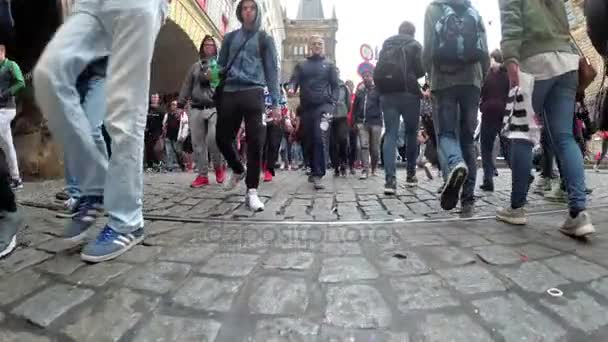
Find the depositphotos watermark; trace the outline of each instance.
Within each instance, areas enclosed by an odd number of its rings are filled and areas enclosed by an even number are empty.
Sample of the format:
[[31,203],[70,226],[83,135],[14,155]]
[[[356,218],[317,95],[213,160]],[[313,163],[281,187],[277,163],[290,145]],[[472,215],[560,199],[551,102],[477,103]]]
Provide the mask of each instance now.
[[222,224],[214,227],[204,228],[202,240],[206,243],[213,243],[228,244],[243,247],[268,246],[276,245],[283,246],[313,246],[319,244],[346,243],[359,243],[365,241],[380,245],[387,244],[397,244],[401,242],[401,238],[395,229],[383,227],[374,227],[370,226],[356,227],[299,226],[275,227],[246,226],[240,227]]

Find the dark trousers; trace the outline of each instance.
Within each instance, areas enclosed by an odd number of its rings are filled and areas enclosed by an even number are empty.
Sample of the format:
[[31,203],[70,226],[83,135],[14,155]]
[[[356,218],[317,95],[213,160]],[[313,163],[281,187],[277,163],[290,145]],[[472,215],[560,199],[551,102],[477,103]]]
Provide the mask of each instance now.
[[340,167],[346,167],[348,160],[348,129],[347,118],[334,118],[331,124],[330,141],[330,150],[332,162],[334,169],[339,170]]
[[357,145],[358,137],[358,133],[356,129],[352,127],[350,127],[348,133],[348,161],[349,167],[350,169],[354,169],[355,165],[355,163],[358,159],[358,152]]
[[322,115],[326,111],[323,105],[318,107],[308,108],[304,109],[302,117],[302,122],[304,126],[304,135],[306,136],[305,143],[309,160],[310,166],[312,170],[312,175],[316,177],[322,177],[325,175],[326,165],[323,137],[323,133],[320,126]]
[[17,211],[15,196],[10,183],[10,174],[8,166],[4,160],[4,156],[0,154],[0,212],[13,212]]
[[283,131],[279,124],[272,123],[268,123],[266,127],[265,141],[264,145],[263,154],[263,159],[266,169],[270,171],[274,177],[275,173],[275,167],[278,157],[281,141],[283,135]]
[[283,162],[288,164],[290,166],[293,160],[293,147],[294,143],[290,142],[290,137],[289,133],[285,132],[284,133],[284,139],[285,141],[284,148],[281,152],[281,157]]
[[152,135],[146,135],[144,139],[145,156],[144,161],[145,159],[146,166],[150,168],[158,165],[162,159],[162,157],[160,157],[155,149],[157,142],[160,138],[160,136]]
[[493,180],[496,168],[495,161],[493,153],[496,139],[499,134],[502,127],[502,123],[499,115],[499,119],[489,118],[482,118],[480,136],[481,154],[484,178],[483,177],[484,184],[493,184]]
[[219,149],[225,158],[230,168],[237,173],[243,173],[245,169],[239,157],[234,143],[243,118],[245,121],[245,129],[247,148],[247,171],[246,184],[248,189],[257,189],[259,182],[261,165],[261,155],[264,136],[265,132],[262,115],[265,109],[263,94],[262,88],[242,91],[225,93],[218,109],[218,118],[216,130],[216,141]]

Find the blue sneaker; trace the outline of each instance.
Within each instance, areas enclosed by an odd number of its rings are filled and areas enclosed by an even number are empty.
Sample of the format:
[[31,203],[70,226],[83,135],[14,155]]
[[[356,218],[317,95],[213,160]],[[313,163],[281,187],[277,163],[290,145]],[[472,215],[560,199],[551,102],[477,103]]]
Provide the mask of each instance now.
[[69,221],[64,230],[63,239],[74,242],[81,242],[86,236],[87,232],[90,227],[94,226],[98,216],[103,215],[103,197],[99,196],[83,196],[78,204],[77,211],[73,218]]
[[81,258],[84,261],[96,263],[110,260],[115,258],[128,251],[129,249],[143,241],[144,237],[144,229],[140,228],[133,232],[128,234],[123,234],[118,232],[106,225],[98,236],[96,240],[90,242],[82,249]]

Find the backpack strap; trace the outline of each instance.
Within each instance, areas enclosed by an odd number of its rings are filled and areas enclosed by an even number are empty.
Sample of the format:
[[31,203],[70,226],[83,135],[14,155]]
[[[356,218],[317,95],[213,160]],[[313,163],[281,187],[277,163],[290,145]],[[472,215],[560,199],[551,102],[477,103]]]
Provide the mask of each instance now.
[[258,40],[260,55],[262,62],[262,64],[265,64],[265,54],[267,50],[267,40],[268,34],[264,31],[263,30],[258,32]]

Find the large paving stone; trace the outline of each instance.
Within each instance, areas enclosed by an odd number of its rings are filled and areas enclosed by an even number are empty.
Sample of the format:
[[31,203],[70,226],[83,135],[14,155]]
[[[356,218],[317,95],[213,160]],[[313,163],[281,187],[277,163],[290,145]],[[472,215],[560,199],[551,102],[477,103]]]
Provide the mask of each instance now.
[[325,254],[332,255],[344,256],[349,255],[361,255],[362,253],[361,247],[359,243],[353,242],[343,242],[341,243],[324,243],[321,248],[321,252]]
[[525,290],[530,292],[543,293],[548,289],[568,283],[568,280],[553,272],[549,268],[538,262],[528,262],[522,264],[517,268],[502,269],[500,272]]
[[379,275],[372,265],[363,257],[332,257],[324,260],[319,278],[319,281],[326,283],[333,283],[357,280],[366,280],[377,279]]
[[526,245],[515,247],[514,248],[515,251],[520,254],[527,257],[529,260],[533,260],[543,258],[555,256],[560,254],[561,252],[550,248],[535,244],[526,244]]
[[49,342],[53,341],[49,338],[36,335],[32,334],[28,332],[14,332],[4,329],[0,329],[0,341],[5,342]]
[[47,279],[43,278],[41,275],[30,270],[26,270],[1,280],[0,285],[0,304],[5,305],[14,302],[31,293],[35,290],[43,286],[47,283]]
[[476,263],[476,260],[471,253],[459,248],[455,247],[426,247],[421,252],[424,256],[428,256],[427,260],[432,260],[434,259],[438,261],[432,263],[435,267],[439,268],[449,266],[460,266],[465,265],[472,264]]
[[65,276],[67,276],[71,274],[79,268],[85,265],[80,258],[76,256],[56,255],[55,257],[49,260],[38,266],[39,270],[50,273]]
[[608,299],[608,278],[605,278],[595,281],[588,286],[594,291],[604,296],[604,297]]
[[450,242],[454,243],[461,247],[468,247],[488,245],[492,243],[477,234],[473,234],[465,232],[460,232],[452,234],[448,231],[444,232],[446,233],[440,234],[444,237]]
[[255,334],[253,338],[247,340],[247,342],[283,342],[287,341],[308,342],[314,342],[318,341],[320,328],[319,324],[309,320],[301,318],[277,318],[275,319],[265,319],[261,320],[256,323]]
[[309,301],[307,291],[307,287],[304,280],[295,278],[287,279],[276,277],[263,277],[265,278],[256,279],[253,292],[249,300],[249,308],[251,313],[272,314],[300,315],[305,312]]
[[546,260],[545,264],[565,277],[575,282],[584,282],[600,278],[604,276],[608,275],[608,270],[602,267],[589,262],[574,256],[562,256]]
[[14,273],[31,266],[42,262],[52,257],[52,254],[30,248],[26,249],[19,249],[11,254],[10,258],[6,258],[0,261],[0,274],[5,273]]
[[201,263],[209,259],[209,258],[218,248],[218,244],[205,244],[207,245],[197,246],[181,247],[175,248],[167,247],[164,252],[159,258],[159,260],[178,262],[191,263]]
[[237,293],[242,285],[242,281],[234,280],[220,280],[209,278],[195,277],[188,280],[183,287],[179,289],[173,298],[173,302],[186,307],[190,307],[199,310],[217,311],[224,312],[229,310]]
[[35,324],[43,327],[47,327],[56,319],[75,306],[85,301],[95,293],[91,290],[59,284],[46,289],[30,298],[11,311],[15,315],[20,316]]
[[412,310],[429,309],[436,309],[451,306],[455,306],[459,305],[459,301],[455,298],[451,296],[446,283],[441,279],[434,275],[427,275],[423,276],[404,278],[392,278],[390,282],[397,296],[397,305],[400,311],[407,313]]
[[356,329],[343,329],[324,325],[321,329],[321,338],[314,341],[331,342],[408,342],[410,341],[408,333],[397,333],[388,331],[367,329],[366,330]]
[[608,324],[608,308],[600,304],[591,296],[583,292],[576,292],[572,293],[566,293],[563,297],[547,299],[541,299],[541,303],[548,307],[561,317],[572,326],[588,333],[592,333],[602,328],[604,329]]
[[474,301],[473,305],[477,307],[482,318],[500,332],[506,341],[541,341],[545,342],[560,341],[566,333],[564,329],[530,306],[525,301],[515,294],[509,294],[508,296],[485,299]]
[[483,261],[489,264],[496,265],[503,265],[521,263],[521,255],[520,255],[512,249],[504,246],[496,245],[492,245],[490,246],[485,246],[475,247],[474,251],[479,258]]
[[325,322],[334,326],[346,328],[371,329],[386,328],[391,324],[392,318],[391,312],[381,294],[373,287],[365,285],[351,285],[343,287],[332,287],[328,290],[327,297],[327,307],[325,315]]
[[469,342],[473,341],[478,342],[490,342],[494,341],[487,332],[483,330],[480,326],[467,316],[463,315],[455,315],[433,314],[427,316],[424,322],[418,325],[420,336],[414,339],[414,341],[435,342]]
[[76,284],[80,285],[80,284],[97,287],[100,287],[104,285],[109,281],[117,277],[133,267],[130,265],[113,262],[107,262],[88,266],[79,270],[66,279]]
[[380,269],[382,274],[390,276],[398,276],[417,275],[426,274],[431,271],[430,267],[415,253],[409,251],[397,250],[382,252],[376,261]]
[[523,236],[518,236],[514,233],[503,233],[499,234],[494,234],[486,235],[485,238],[495,243],[500,244],[507,244],[505,245],[514,244],[520,244],[525,243],[529,241],[529,239]]
[[260,256],[248,254],[223,254],[215,254],[200,270],[201,273],[220,275],[232,277],[240,277],[248,275],[256,265]]
[[218,334],[221,324],[215,320],[174,317],[162,315],[158,315],[153,317],[137,334],[134,339],[134,342],[171,342],[175,341],[184,342],[213,342]]
[[127,289],[120,289],[116,290],[112,289],[107,291],[99,302],[94,305],[88,306],[78,313],[77,319],[64,327],[63,332],[77,341],[97,341],[101,342],[110,341],[117,341],[130,329],[138,322],[145,313],[153,309],[158,304],[158,299],[146,297]]
[[57,253],[71,250],[79,247],[79,243],[74,242],[66,240],[60,238],[56,238],[48,241],[36,247],[36,249],[53,253]]
[[150,291],[160,294],[166,293],[173,289],[180,284],[190,271],[190,266],[182,264],[165,262],[158,262],[142,268],[137,268],[128,274],[128,275],[124,281],[125,286],[135,289]]
[[310,253],[302,252],[293,252],[291,253],[280,253],[271,255],[263,264],[263,267],[267,269],[290,270],[294,270],[298,271],[307,270],[311,267],[314,261],[314,254]]
[[506,291],[505,287],[500,280],[495,277],[487,270],[479,266],[474,265],[472,266],[468,266],[450,269],[438,270],[439,275],[460,292],[470,295],[480,293],[496,291]]
[[163,247],[151,246],[137,245],[127,252],[116,259],[117,261],[131,263],[145,263],[151,261],[162,251]]
[[448,245],[448,241],[444,238],[436,234],[410,234],[407,230],[400,230],[399,235],[401,236],[402,240],[406,245],[413,246],[427,246],[444,245]]

